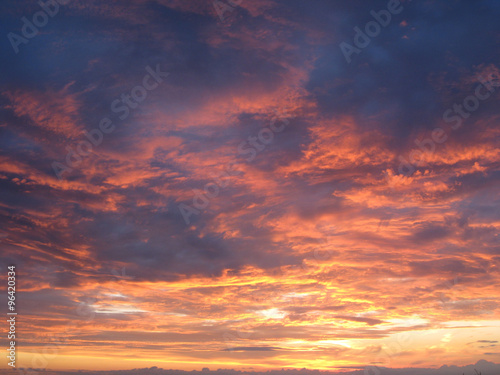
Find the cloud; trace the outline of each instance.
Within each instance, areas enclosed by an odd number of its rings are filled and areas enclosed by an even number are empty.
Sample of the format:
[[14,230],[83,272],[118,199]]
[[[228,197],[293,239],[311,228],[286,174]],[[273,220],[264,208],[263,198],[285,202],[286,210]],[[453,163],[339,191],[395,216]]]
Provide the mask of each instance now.
[[223,350],[225,351],[272,351],[279,350],[282,348],[274,347],[237,347],[233,348],[229,348]]
[[[498,344],[482,339],[498,333],[499,208],[498,92],[494,93],[455,130],[442,118],[445,111],[474,93],[480,76],[498,73],[500,57],[495,38],[500,9],[495,2],[403,1],[404,10],[348,65],[338,44],[353,37],[353,28],[371,20],[370,11],[387,8],[387,1],[362,2],[243,0],[222,23],[210,1],[169,1],[102,2],[73,0],[16,55],[5,38],[0,85],[0,223],[3,231],[0,265],[16,264],[20,271],[19,303],[24,312],[22,345],[34,350],[19,353],[29,363],[35,350],[43,351],[44,339],[52,335],[66,342],[48,368],[63,369],[69,364],[86,369],[143,366],[145,360],[168,361],[171,368],[193,369],[197,366],[279,368],[290,366],[329,369],[379,362],[389,346],[391,367],[461,365],[481,359],[486,346]],[[63,160],[107,116],[116,128],[60,181],[51,164]],[[159,65],[170,74],[159,87],[130,106],[130,115],[122,121],[111,104],[141,84],[147,67]],[[220,180],[219,193],[186,225],[178,204],[190,205],[229,163],[238,163],[238,174]],[[406,177],[397,168],[437,126],[448,136]],[[40,6],[22,0],[14,6],[0,5],[0,31],[21,33],[21,17],[33,14]],[[257,137],[284,110],[289,123],[266,144]],[[79,335],[66,329],[72,322],[82,325]],[[87,321],[77,313],[83,307],[94,316]],[[111,271],[124,269],[130,278],[119,278]],[[115,361],[127,353],[127,362]],[[252,148],[256,158],[247,161]]]

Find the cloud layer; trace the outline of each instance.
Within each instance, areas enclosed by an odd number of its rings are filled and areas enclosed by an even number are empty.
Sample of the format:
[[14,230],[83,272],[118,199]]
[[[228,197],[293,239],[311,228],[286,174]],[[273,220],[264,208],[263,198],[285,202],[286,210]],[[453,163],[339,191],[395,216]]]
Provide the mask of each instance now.
[[[18,54],[6,36],[2,42],[0,121],[0,218],[2,225],[0,264],[16,264],[19,273],[20,361],[23,366],[59,369],[122,369],[168,363],[163,367],[191,369],[204,366],[269,368],[298,367],[336,369],[346,366],[418,367],[473,363],[482,358],[500,361],[499,335],[500,199],[498,192],[500,169],[498,114],[500,54],[498,48],[500,9],[496,1],[401,1],[402,10],[348,63],[339,45],[344,41],[355,45],[356,26],[363,30],[375,13],[388,8],[387,1],[362,2],[242,0],[237,6],[225,2],[165,0],[116,1],[73,0],[62,6],[37,35],[18,45]],[[0,4],[1,33],[23,35],[23,17],[31,21],[41,5],[20,0],[14,5]],[[50,358],[41,354],[45,347],[57,345],[57,354]]]

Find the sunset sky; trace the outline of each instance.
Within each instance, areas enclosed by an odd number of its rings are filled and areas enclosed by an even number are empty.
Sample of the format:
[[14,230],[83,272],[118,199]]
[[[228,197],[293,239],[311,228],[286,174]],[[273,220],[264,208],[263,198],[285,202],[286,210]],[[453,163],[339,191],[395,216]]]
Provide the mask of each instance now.
[[[0,63],[0,266],[5,285],[8,265],[17,265],[18,367],[60,370],[112,370],[156,366],[175,369],[225,368],[262,370],[287,368],[336,369],[367,366],[402,367],[433,367],[471,364],[483,359],[500,364],[500,2],[496,0],[349,0],[65,0],[60,3],[6,0],[0,3],[1,58]],[[4,285],[0,300],[2,314],[8,310]],[[8,348],[6,334],[1,334],[1,349]]]

